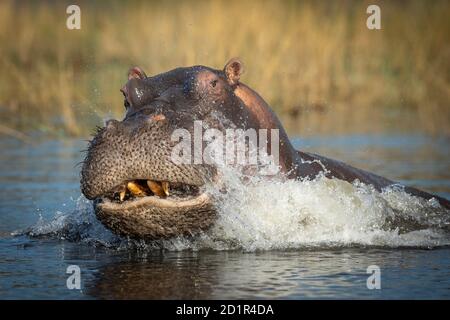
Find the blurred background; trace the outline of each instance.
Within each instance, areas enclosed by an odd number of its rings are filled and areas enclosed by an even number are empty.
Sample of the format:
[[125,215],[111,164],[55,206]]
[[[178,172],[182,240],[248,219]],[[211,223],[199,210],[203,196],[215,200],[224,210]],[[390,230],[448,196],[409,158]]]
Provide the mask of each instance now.
[[[450,135],[450,1],[163,1],[75,1],[81,7],[81,30],[67,30],[66,25],[66,7],[74,1],[2,1],[0,5],[0,96],[1,133],[18,136],[35,132],[59,136],[86,136],[106,118],[123,116],[123,99],[119,90],[125,81],[128,67],[139,64],[150,76],[176,67],[200,64],[221,69],[229,58],[237,56],[243,60],[247,70],[242,80],[261,94],[279,115],[292,135],[399,133],[420,133],[443,136]],[[368,4],[378,4],[381,8],[382,30],[368,30],[366,26]]]

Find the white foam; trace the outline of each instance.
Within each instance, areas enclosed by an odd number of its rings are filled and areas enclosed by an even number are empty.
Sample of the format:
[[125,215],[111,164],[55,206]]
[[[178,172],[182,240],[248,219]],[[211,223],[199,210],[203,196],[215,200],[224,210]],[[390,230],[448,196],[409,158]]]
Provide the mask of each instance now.
[[[218,202],[219,217],[215,226],[209,231],[191,243],[187,247],[196,249],[203,248],[225,249],[240,248],[250,251],[259,250],[300,248],[305,247],[328,247],[361,245],[368,246],[399,247],[403,246],[434,247],[450,244],[450,239],[447,230],[450,220],[448,211],[440,207],[436,200],[429,201],[409,195],[399,187],[392,187],[378,193],[373,187],[357,182],[352,184],[341,180],[320,176],[313,180],[297,181],[293,180],[281,181],[268,181],[264,178],[254,177],[244,184],[238,175],[232,170],[223,175],[229,192],[222,194],[211,187],[210,192],[215,196]],[[179,242],[172,242],[175,247],[180,246]]]
[[133,247],[141,249],[165,248],[169,250],[202,249],[213,249],[218,250],[241,249],[246,251],[316,247],[327,248],[347,246],[416,247],[433,247],[450,245],[449,229],[450,219],[450,212],[440,207],[436,200],[429,201],[406,194],[400,187],[392,187],[378,193],[373,187],[356,182],[352,184],[344,181],[320,176],[312,180],[297,181],[293,180],[282,181],[278,180],[269,181],[265,178],[255,177],[245,179],[234,170],[222,169],[222,183],[227,186],[227,193],[220,193],[217,187],[209,186],[206,190],[217,200],[218,218],[216,224],[208,231],[193,239],[179,238],[163,241],[151,242],[135,241],[120,239],[107,230],[97,221],[93,212],[91,202],[81,196],[77,201],[77,210],[69,214],[58,213],[52,221],[46,223],[42,221],[32,229],[30,235],[57,235],[62,238],[104,245],[120,249]]

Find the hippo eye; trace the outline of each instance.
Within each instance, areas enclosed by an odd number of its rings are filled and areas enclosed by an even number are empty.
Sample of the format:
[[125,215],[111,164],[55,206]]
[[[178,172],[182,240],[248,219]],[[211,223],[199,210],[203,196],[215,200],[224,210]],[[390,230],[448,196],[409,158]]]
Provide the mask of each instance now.
[[210,84],[212,87],[216,87],[218,80],[212,80],[210,83]]

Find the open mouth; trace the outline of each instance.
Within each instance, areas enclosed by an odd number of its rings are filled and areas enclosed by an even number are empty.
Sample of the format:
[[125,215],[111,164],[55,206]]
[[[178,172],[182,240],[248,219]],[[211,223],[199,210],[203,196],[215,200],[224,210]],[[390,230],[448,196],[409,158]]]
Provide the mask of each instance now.
[[199,231],[208,229],[214,222],[216,215],[210,196],[202,187],[173,182],[138,179],[125,181],[108,192],[94,200],[94,207],[97,218],[106,226],[117,234],[142,239],[160,239],[183,235],[192,235]]
[[99,199],[102,202],[107,202],[111,204],[121,205],[127,205],[148,202],[162,202],[160,200],[167,200],[162,203],[175,202],[181,202],[197,198],[200,194],[200,188],[197,186],[176,182],[163,181],[147,180],[140,179],[136,180],[127,181],[114,188],[108,192]]

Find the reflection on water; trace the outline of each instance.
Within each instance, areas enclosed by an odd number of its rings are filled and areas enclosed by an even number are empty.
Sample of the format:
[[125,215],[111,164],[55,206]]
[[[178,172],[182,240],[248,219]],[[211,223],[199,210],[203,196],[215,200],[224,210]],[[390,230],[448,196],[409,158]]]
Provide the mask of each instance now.
[[[261,298],[374,298],[450,298],[449,248],[442,248],[434,250],[367,248],[302,249],[253,252],[204,250],[197,252],[188,251],[174,252],[159,251],[117,250],[54,238],[31,238],[24,236],[9,236],[12,231],[33,226],[41,216],[44,220],[53,218],[57,212],[71,213],[75,208],[79,192],[79,167],[75,166],[82,158],[80,150],[86,146],[82,141],[43,141],[30,146],[10,139],[1,139],[0,143],[1,153],[0,181],[3,188],[0,194],[0,298]],[[450,155],[448,139],[433,139],[421,136],[388,136],[384,137],[353,136],[349,137],[322,137],[295,140],[295,144],[307,150],[333,157],[391,178],[450,198]],[[67,290],[66,285],[66,267],[72,264],[80,265],[82,275],[82,290]],[[367,290],[366,285],[366,268],[370,265],[379,265],[382,271],[382,290]]]
[[[450,256],[447,249],[428,250],[396,250],[353,248],[328,250],[274,251],[251,253],[244,253],[236,251],[166,252],[120,252],[71,243],[53,243],[45,241],[40,241],[27,245],[9,246],[9,258],[5,258],[3,250],[1,254],[0,270],[1,278],[0,297],[5,298],[28,298],[137,299],[298,299],[321,298],[426,298],[450,298],[449,275]],[[81,290],[67,290],[66,285],[66,267],[75,263],[81,267]],[[366,286],[367,276],[367,267],[375,264],[381,268],[381,290],[368,290]]]
[[[89,295],[102,298],[218,298],[232,299],[237,298],[289,299],[323,297],[329,298],[338,297],[357,297],[361,298],[406,297],[416,291],[422,298],[445,296],[449,297],[448,286],[442,283],[435,285],[432,293],[422,291],[417,281],[437,281],[449,270],[441,269],[428,261],[430,257],[443,260],[448,266],[449,258],[445,251],[438,250],[431,253],[420,251],[396,251],[348,249],[331,251],[279,252],[243,253],[237,252],[173,253],[163,256],[145,257],[104,267],[96,274],[95,285],[87,291]],[[366,286],[367,274],[367,267],[375,262],[383,271],[383,291],[369,291]],[[413,270],[420,267],[420,274]],[[116,279],[113,284],[110,279]]]

